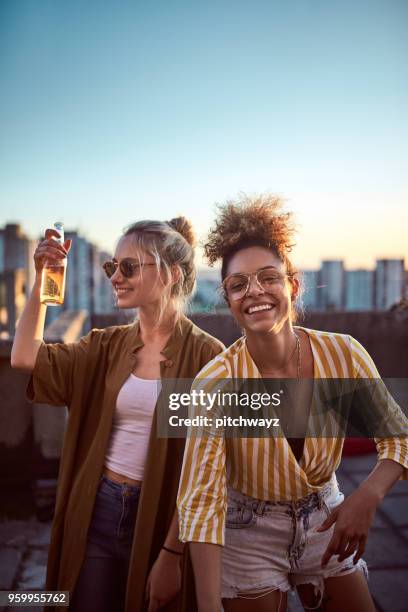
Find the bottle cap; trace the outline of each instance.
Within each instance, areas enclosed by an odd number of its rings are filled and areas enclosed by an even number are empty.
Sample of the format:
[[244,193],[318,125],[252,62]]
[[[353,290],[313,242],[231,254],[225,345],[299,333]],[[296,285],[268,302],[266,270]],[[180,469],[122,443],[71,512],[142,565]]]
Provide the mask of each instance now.
[[53,238],[62,244],[64,243],[64,227],[63,223],[59,221],[54,223],[54,229],[60,234],[60,238],[57,238],[55,237]]

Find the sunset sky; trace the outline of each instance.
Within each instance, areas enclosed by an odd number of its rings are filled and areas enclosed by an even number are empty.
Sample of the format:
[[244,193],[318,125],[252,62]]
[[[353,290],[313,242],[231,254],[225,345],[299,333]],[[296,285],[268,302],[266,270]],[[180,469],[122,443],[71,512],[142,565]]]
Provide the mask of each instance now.
[[408,3],[404,0],[294,0],[289,2],[224,0],[202,2],[115,0],[99,1],[3,0],[0,4],[0,222],[20,222],[26,233],[35,238],[54,221],[63,219],[68,229],[76,228],[101,247],[111,250],[124,225],[142,218],[168,219],[181,213],[191,218],[200,236],[204,236],[214,216],[214,205],[238,194],[271,191],[286,197],[288,209],[295,211],[299,229],[296,264],[314,268],[322,258],[344,258],[347,267],[372,266],[376,257],[405,257],[408,262],[408,167],[406,149],[408,138],[408,38],[406,34]]

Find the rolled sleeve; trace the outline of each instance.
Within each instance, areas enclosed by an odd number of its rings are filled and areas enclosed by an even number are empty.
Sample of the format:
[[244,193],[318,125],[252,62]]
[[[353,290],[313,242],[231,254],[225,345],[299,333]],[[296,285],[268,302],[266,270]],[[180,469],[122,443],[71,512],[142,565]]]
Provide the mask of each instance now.
[[[226,467],[226,445],[223,433],[213,431],[211,427],[197,434],[191,431],[186,443],[177,502],[179,517],[179,536],[181,541],[186,542],[191,541],[224,545],[224,529],[227,504]],[[213,360],[197,377],[193,384],[192,389],[212,392],[217,388],[219,383],[227,382],[225,367],[217,360]]]
[[224,438],[209,435],[197,438],[188,438],[186,446],[177,504],[179,513],[179,520],[180,540],[184,542],[192,541],[224,545],[224,530],[226,510],[225,446]]
[[395,461],[404,468],[400,479],[408,481],[408,419],[390,393],[382,379],[370,355],[358,341],[350,337],[353,358],[354,376],[361,379],[368,378],[377,379],[377,383],[373,387],[374,391],[371,396],[371,407],[378,422],[383,424],[383,430],[393,434],[374,438],[378,455],[378,460],[389,459]]
[[26,394],[28,401],[60,406],[70,406],[75,382],[75,373],[78,367],[86,369],[86,356],[90,344],[92,332],[75,343],[58,343],[52,344],[42,343],[37,354],[36,362],[27,386]]
[[398,463],[405,468],[404,469],[400,477],[401,480],[408,480],[408,448],[407,437],[403,438],[384,438],[375,440],[378,456],[378,460],[389,459]]

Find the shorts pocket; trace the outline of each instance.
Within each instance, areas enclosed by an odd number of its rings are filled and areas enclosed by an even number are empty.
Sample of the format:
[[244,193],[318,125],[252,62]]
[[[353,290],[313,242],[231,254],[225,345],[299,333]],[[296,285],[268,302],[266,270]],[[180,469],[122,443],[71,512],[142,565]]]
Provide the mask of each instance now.
[[343,493],[339,492],[335,497],[333,500],[333,497],[325,499],[322,499],[322,506],[328,517],[334,509],[344,501],[345,497]]
[[253,511],[252,507],[238,504],[235,504],[227,507],[226,523],[225,526],[230,529],[239,529],[252,527],[256,522],[257,516]]

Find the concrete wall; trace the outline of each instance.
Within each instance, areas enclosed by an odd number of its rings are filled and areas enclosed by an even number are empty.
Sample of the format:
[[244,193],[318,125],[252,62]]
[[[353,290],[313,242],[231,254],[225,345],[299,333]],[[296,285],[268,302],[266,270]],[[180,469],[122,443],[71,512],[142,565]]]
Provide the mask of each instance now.
[[32,413],[32,408],[24,398],[24,391],[27,383],[28,377],[25,373],[11,370],[10,363],[11,341],[0,341],[0,482],[5,485],[10,485],[17,479],[21,484],[29,482],[31,477],[31,456],[33,444]]
[[[400,312],[396,311],[378,312],[374,311],[364,312],[315,312],[307,313],[298,324],[308,328],[350,334],[360,342],[372,356],[382,377],[408,377],[408,311],[404,310]],[[227,310],[214,313],[193,314],[191,317],[198,326],[223,341],[228,346],[242,334]],[[124,324],[132,321],[131,316],[124,311],[120,311],[107,315],[94,315],[91,320],[92,327],[104,327],[116,324]]]
[[[25,396],[26,389],[29,377],[28,373],[10,368],[10,357],[12,344],[12,340],[0,340],[0,487],[4,490],[31,490],[34,484],[49,479],[56,479],[58,472],[59,462],[66,423],[67,413],[66,408],[29,403]],[[67,313],[47,329],[45,335],[46,340],[50,342],[62,341],[67,342],[76,340],[83,334],[83,326],[87,319],[87,312]]]
[[[350,334],[362,344],[374,359],[381,376],[391,378],[408,377],[408,312],[370,312],[313,312],[306,315],[298,324],[308,328]],[[211,334],[222,340],[226,346],[230,344],[242,334],[227,311],[223,314],[197,314],[192,317],[197,324]]]

